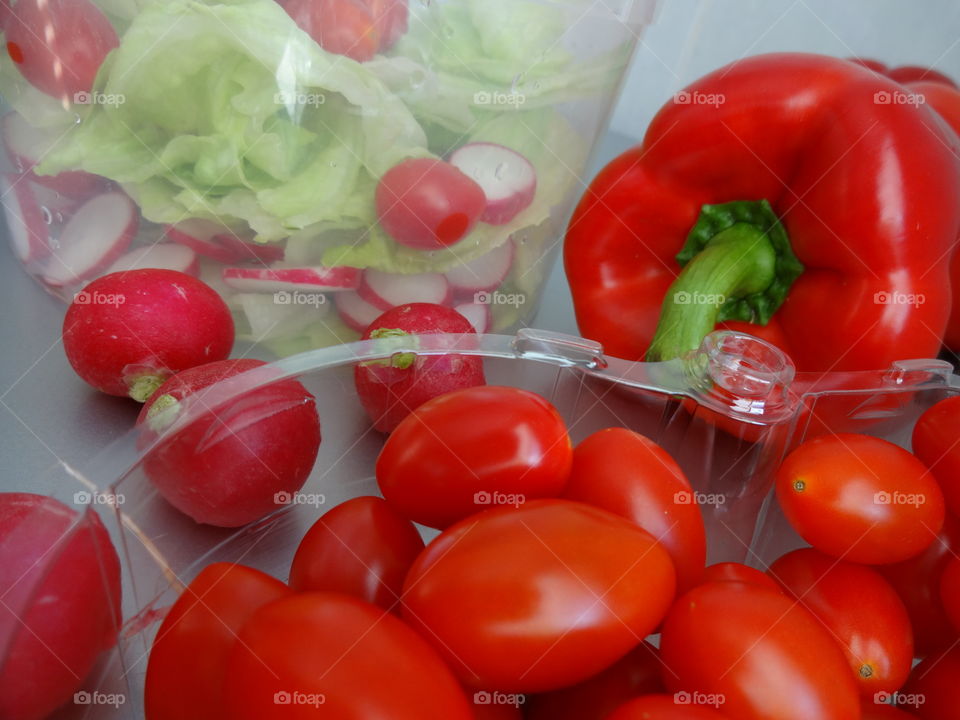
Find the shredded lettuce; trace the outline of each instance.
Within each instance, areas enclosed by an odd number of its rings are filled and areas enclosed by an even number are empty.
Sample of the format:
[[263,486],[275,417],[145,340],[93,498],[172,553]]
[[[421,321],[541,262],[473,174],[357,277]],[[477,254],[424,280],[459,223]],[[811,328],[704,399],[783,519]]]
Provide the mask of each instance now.
[[405,104],[359,62],[325,52],[291,20],[275,0],[230,0],[210,5],[193,0],[165,0],[148,3],[136,17],[98,75],[95,93],[124,100],[120,103],[97,103],[80,107],[82,122],[37,170],[51,175],[69,169],[81,169],[117,180],[138,201],[147,220],[173,224],[189,217],[202,217],[227,223],[248,222],[260,240],[276,240],[317,222],[362,227],[371,222],[376,179],[404,158],[430,156],[424,131]]

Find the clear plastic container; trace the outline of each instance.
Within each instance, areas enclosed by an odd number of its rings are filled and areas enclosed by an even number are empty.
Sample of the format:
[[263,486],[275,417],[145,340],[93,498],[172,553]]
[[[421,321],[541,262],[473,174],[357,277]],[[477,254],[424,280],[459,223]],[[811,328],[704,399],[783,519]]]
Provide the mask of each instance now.
[[[242,339],[270,342],[279,355],[351,340],[384,309],[405,302],[428,299],[462,307],[480,331],[511,332],[533,316],[596,142],[603,133],[635,45],[655,9],[655,0],[389,0],[335,0],[346,20],[333,33],[311,13],[320,2],[289,0],[286,13],[274,0],[81,0],[52,3],[24,0],[11,11],[0,66],[0,93],[6,106],[1,128],[8,155],[3,193],[8,231],[17,258],[47,289],[66,300],[93,278],[115,269],[157,265],[197,273],[230,300]],[[394,166],[412,159],[445,159],[445,174],[432,181],[421,166],[378,200],[378,183]],[[472,204],[450,188],[451,164],[478,193]],[[38,45],[42,36],[56,53],[73,44],[85,48],[66,67]],[[423,210],[438,193],[451,204],[428,223]],[[430,202],[412,199],[421,192],[435,195]]]
[[743,561],[761,568],[801,541],[784,523],[771,494],[773,474],[784,454],[820,429],[825,417],[849,430],[881,436],[908,448],[911,429],[922,410],[944,397],[960,392],[960,379],[944,361],[926,360],[903,362],[885,371],[849,373],[842,377],[842,390],[828,390],[822,377],[794,373],[790,360],[772,346],[749,336],[722,331],[708,336],[698,353],[685,362],[632,363],[605,357],[599,344],[546,331],[524,330],[514,336],[427,336],[385,339],[332,347],[287,358],[217,385],[197,403],[184,402],[184,412],[169,433],[182,432],[195,419],[254,388],[289,377],[297,377],[315,397],[324,433],[318,460],[299,498],[265,519],[237,531],[198,525],[161,499],[142,473],[145,448],[134,431],[82,468],[61,470],[64,497],[97,487],[117,502],[90,506],[104,516],[120,554],[124,577],[124,626],[120,642],[86,684],[87,698],[123,696],[124,704],[71,708],[65,718],[141,718],[143,681],[151,642],[164,614],[180,592],[206,565],[218,561],[241,562],[286,580],[293,554],[304,533],[322,513],[348,498],[378,493],[373,467],[385,437],[373,431],[354,391],[353,372],[355,364],[411,351],[433,355],[455,352],[483,357],[488,383],[514,386],[540,393],[559,408],[576,443],[598,429],[615,426],[631,428],[657,441],[678,460],[693,485],[707,528],[708,562]]

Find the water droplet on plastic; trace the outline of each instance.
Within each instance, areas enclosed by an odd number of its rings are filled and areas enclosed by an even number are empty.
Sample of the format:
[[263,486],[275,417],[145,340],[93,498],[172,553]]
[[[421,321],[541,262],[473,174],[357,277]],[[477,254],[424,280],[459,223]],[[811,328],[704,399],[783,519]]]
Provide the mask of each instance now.
[[42,206],[40,209],[45,224],[50,225],[53,223],[54,219],[53,213],[46,207]]
[[332,161],[328,164],[331,168],[335,168],[339,166],[338,165],[336,161]]
[[448,38],[453,38],[455,34],[454,28],[449,25],[445,25],[442,31],[444,36]]
[[502,180],[507,172],[508,166],[506,162],[501,162],[496,168],[494,174],[497,180]]

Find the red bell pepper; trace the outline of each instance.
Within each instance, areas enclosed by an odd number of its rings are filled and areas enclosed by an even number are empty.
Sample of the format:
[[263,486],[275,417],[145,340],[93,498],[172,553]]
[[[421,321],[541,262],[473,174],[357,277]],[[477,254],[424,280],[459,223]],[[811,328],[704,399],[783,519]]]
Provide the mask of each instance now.
[[852,57],[847,60],[861,65],[886,76],[902,84],[918,82],[935,82],[957,88],[957,84],[952,78],[932,68],[920,66],[902,66],[890,68],[886,64],[873,59]]
[[665,106],[652,122],[642,145],[613,160],[591,185],[571,220],[565,243],[565,262],[581,333],[602,343],[611,355],[629,359],[666,360],[693,351],[714,327],[733,327],[768,339],[790,354],[799,370],[821,371],[884,368],[897,359],[936,356],[946,327],[950,303],[948,256],[960,230],[960,143],[927,106],[911,102],[902,86],[857,64],[834,58],[803,54],[773,54],[741,60],[701,79]]

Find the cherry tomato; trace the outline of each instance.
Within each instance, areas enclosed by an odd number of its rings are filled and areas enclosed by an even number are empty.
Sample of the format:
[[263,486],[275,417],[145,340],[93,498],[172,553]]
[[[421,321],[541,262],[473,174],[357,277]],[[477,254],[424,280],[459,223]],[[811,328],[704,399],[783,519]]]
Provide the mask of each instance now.
[[615,712],[608,716],[605,720],[723,720],[723,716],[714,708],[684,702],[686,695],[679,694],[674,696],[660,695],[648,695],[636,698],[618,708]]
[[571,474],[564,494],[567,498],[593,505],[626,517],[650,533],[671,555],[678,577],[678,591],[682,592],[697,583],[704,570],[706,551],[704,523],[692,489],[682,470],[668,453],[650,439],[624,428],[609,428],[595,433],[581,442],[574,450]]
[[471,720],[472,709],[452,673],[420,637],[397,618],[356,598],[332,593],[302,593],[270,603],[258,610],[242,629],[228,661],[228,671],[223,698],[226,711],[232,720],[265,720],[322,717],[350,720],[385,718],[393,720]]
[[925,720],[960,720],[960,645],[956,645],[950,650],[928,657],[915,667],[908,682],[898,695],[898,704]]
[[644,640],[620,660],[598,674],[576,685],[546,693],[531,696],[526,705],[526,720],[606,720],[611,712],[631,698],[642,694],[662,692],[664,688],[661,678],[662,667],[657,649]]
[[101,10],[89,0],[19,0],[13,10],[13,17],[7,21],[6,36],[8,54],[23,76],[38,89],[57,98],[64,98],[70,103],[75,102],[75,95],[92,90],[96,75],[108,53],[120,44],[114,28]]
[[872,702],[865,700],[862,705],[862,711],[861,720],[916,720],[916,716],[888,704]]
[[325,50],[333,54],[344,55],[361,63],[373,59],[380,45],[380,35],[378,26],[367,3],[362,0],[286,0],[282,3],[290,17]]
[[842,652],[834,639],[812,614],[787,596],[762,587],[743,583],[718,582],[696,587],[678,600],[664,621],[661,639],[661,657],[668,670],[664,675],[668,689],[725,698],[722,713],[738,720],[859,720],[860,708],[857,688]]
[[483,691],[477,692],[468,691],[468,697],[472,695],[473,701],[473,720],[522,720],[524,716],[521,711],[525,697],[521,695],[511,695],[504,693],[492,693]]
[[818,437],[801,445],[788,456],[776,474],[776,492],[781,508],[793,527],[806,541],[826,554],[852,562],[871,564],[898,562],[919,554],[932,543],[944,522],[944,495],[922,462],[905,450],[885,440],[863,435],[842,434]]
[[746,583],[761,586],[782,593],[782,588],[766,573],[746,565],[735,562],[724,562],[715,564],[707,567],[701,579],[700,584],[705,584],[709,582],[720,582],[725,581]]
[[657,626],[674,598],[675,572],[668,554],[647,532],[619,516],[591,506],[564,500],[537,500],[516,508],[496,508],[459,522],[430,543],[409,572],[404,591],[404,617],[433,644],[469,687],[495,687],[507,692],[542,692],[581,682],[614,663]]
[[376,23],[380,39],[380,53],[389,50],[407,31],[409,14],[407,0],[365,0]]
[[259,608],[291,593],[289,588],[277,580],[257,570],[239,565],[216,563],[205,568],[184,591],[166,616],[154,640],[147,668],[145,694],[146,720],[226,720],[221,703],[227,658],[240,629]]
[[396,241],[412,248],[429,250],[449,246],[459,241],[470,232],[486,208],[486,196],[479,184],[451,164],[432,158],[417,158],[406,160],[392,168],[381,178],[376,193],[376,207],[379,220],[385,231]]
[[463,518],[494,505],[518,505],[535,498],[559,496],[568,478],[572,459],[572,447],[562,418],[551,404],[536,394],[513,387],[479,386],[449,393],[426,402],[405,418],[387,440],[376,463],[376,476],[384,498],[398,511],[415,522],[441,529]]
[[960,632],[960,557],[953,557],[942,573],[940,588],[941,598],[945,612],[955,628]]
[[960,517],[960,396],[955,396],[934,405],[921,416],[914,428],[912,442],[913,449],[918,458],[926,464],[940,485],[944,495],[948,508],[955,516]]
[[920,555],[897,564],[877,566],[877,570],[890,582],[904,603],[911,620],[914,634],[915,651],[918,656],[925,657],[953,643],[958,637],[958,633],[947,617],[940,596],[940,585],[944,570],[952,558],[960,552],[960,520],[948,515],[943,530],[935,541]]
[[907,610],[890,584],[877,572],[867,567],[837,560],[808,547],[783,555],[772,565],[769,572],[795,598],[821,621],[839,643],[864,698],[872,698],[878,693],[895,691],[905,682],[912,666],[913,654],[913,637]]
[[400,594],[407,571],[424,547],[423,541],[413,524],[396,513],[383,499],[376,497],[358,497],[343,503],[324,514],[310,529],[301,542],[293,561],[290,576],[290,586],[297,591],[331,591],[349,594],[388,610],[399,609]]

